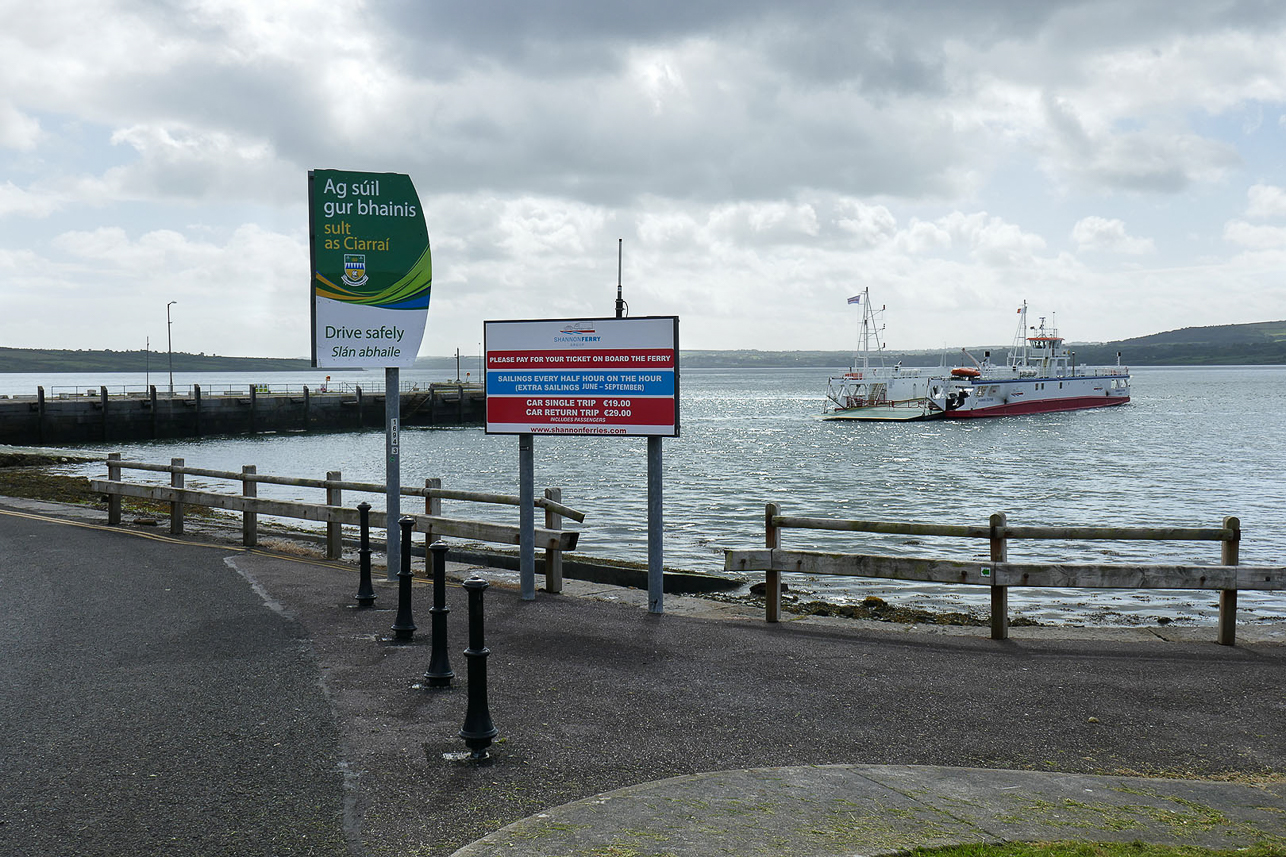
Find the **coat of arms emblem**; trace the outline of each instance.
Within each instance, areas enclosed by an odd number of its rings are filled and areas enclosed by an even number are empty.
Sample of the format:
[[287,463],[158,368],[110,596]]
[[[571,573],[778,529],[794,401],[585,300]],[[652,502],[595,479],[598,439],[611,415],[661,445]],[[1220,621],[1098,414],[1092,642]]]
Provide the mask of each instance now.
[[344,264],[344,270],[343,279],[348,285],[359,286],[367,282],[365,254],[345,254],[343,258]]

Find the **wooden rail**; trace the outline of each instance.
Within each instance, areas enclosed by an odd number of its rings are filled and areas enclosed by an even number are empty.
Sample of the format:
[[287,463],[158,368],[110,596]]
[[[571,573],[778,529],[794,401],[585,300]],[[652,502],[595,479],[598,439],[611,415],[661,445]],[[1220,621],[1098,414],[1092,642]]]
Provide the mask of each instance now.
[[[184,506],[191,504],[240,512],[243,516],[243,542],[247,547],[257,544],[257,517],[261,514],[327,523],[326,557],[337,560],[342,554],[342,526],[360,524],[359,511],[342,506],[343,490],[383,495],[383,484],[345,481],[339,471],[330,471],[325,480],[258,474],[254,466],[245,466],[241,473],[184,466],[184,459],[174,458],[169,465],[121,460],[119,452],[108,455],[108,478],[89,480],[93,491],[108,495],[108,524],[121,524],[121,499],[125,497],[170,503],[170,533],[183,533]],[[518,544],[521,536],[519,526],[443,517],[440,504],[443,499],[518,506],[519,498],[511,495],[443,489],[439,479],[427,479],[424,487],[402,486],[400,494],[425,498],[425,514],[411,514],[414,529],[425,534],[425,550],[436,538],[447,537],[504,544]],[[558,593],[562,587],[562,552],[576,549],[579,533],[561,529],[563,517],[583,523],[584,513],[560,503],[561,489],[549,489],[533,503],[545,511],[546,527],[535,529],[535,542],[546,550],[546,589]],[[259,483],[326,490],[326,503],[318,504],[261,498],[256,495]],[[241,482],[240,495],[184,488],[184,479],[186,475]],[[123,469],[171,473],[170,486],[123,482]],[[369,514],[370,526],[386,529],[390,526],[386,512],[372,510]]]
[[[765,512],[765,549],[725,550],[725,571],[764,571],[766,575],[766,621],[779,622],[781,605],[781,576],[783,572],[891,579],[990,587],[991,599],[991,635],[994,640],[1008,638],[1008,592],[1011,587],[1120,588],[1208,590],[1220,591],[1218,643],[1235,646],[1237,593],[1241,590],[1286,590],[1286,568],[1239,566],[1240,520],[1228,516],[1219,528],[1046,526],[1010,527],[1003,512],[992,515],[986,526],[861,521],[782,516],[778,504],[769,503]],[[1010,539],[1103,540],[1173,540],[1221,542],[1220,565],[1008,563],[1007,552]],[[990,543],[990,561],[963,561],[790,550],[781,549],[781,530],[790,528],[836,531],[987,539]]]

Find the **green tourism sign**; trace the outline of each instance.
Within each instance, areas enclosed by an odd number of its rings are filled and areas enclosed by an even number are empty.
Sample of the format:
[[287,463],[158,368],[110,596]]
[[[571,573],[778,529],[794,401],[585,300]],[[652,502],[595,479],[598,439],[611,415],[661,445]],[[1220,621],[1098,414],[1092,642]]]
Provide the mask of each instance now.
[[429,240],[420,202],[410,177],[403,174],[318,170],[309,171],[309,200],[312,277],[312,360],[315,367],[407,368],[413,364],[421,345],[430,297],[432,273]]

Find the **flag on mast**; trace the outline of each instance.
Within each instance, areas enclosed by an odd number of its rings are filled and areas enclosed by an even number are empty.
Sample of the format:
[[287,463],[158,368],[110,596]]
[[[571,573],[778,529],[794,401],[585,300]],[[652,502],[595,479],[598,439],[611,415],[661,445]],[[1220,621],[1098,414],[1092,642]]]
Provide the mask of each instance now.
[[855,296],[848,298],[847,303],[850,304],[860,304],[862,296],[860,294]]

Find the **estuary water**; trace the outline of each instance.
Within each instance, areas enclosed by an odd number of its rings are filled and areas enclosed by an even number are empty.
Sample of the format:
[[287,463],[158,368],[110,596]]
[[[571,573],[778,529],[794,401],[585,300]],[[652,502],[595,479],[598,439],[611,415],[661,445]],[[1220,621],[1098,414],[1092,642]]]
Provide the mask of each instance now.
[[[681,435],[664,443],[665,562],[668,567],[720,573],[724,548],[763,546],[763,505],[776,501],[785,514],[873,520],[985,524],[991,513],[1004,511],[1013,525],[1219,526],[1226,515],[1239,516],[1243,527],[1242,564],[1286,564],[1286,367],[1137,368],[1130,405],[1099,410],[971,421],[892,424],[819,421],[827,369],[683,370],[681,377]],[[640,438],[535,438],[536,486],[561,486],[565,503],[585,512],[581,553],[646,562],[646,441]],[[318,477],[339,469],[348,480],[383,482],[384,435],[380,432],[272,435],[84,447],[95,452],[121,451],[126,458],[163,462],[182,456],[190,466],[231,470],[253,463],[261,473]],[[517,494],[518,444],[516,436],[486,435],[480,428],[406,428],[402,433],[402,483],[407,486],[437,475],[446,487]],[[1041,621],[1085,624],[1210,623],[1216,615],[1216,593],[1035,590],[1011,593],[1011,612]],[[1009,547],[1014,561],[1128,561],[1218,564],[1219,543],[1149,542],[1072,543],[1015,541]],[[985,610],[987,593],[970,588],[787,576],[791,587],[842,603],[875,594],[904,606]],[[782,539],[788,548],[986,559],[985,541],[786,531]],[[206,389],[255,383],[317,389],[325,372],[245,374],[175,373],[176,388],[199,382]],[[0,395],[33,394],[36,384],[59,388],[140,385],[139,376],[0,376]],[[1238,618],[1246,622],[1286,621],[1286,595],[1242,593]],[[516,521],[516,509],[446,502],[445,515]],[[332,383],[382,388],[383,372],[338,373]],[[318,502],[318,492],[261,485],[260,494]],[[403,386],[442,379],[403,369]],[[362,497],[381,508],[382,496]],[[103,473],[98,464],[80,472]]]

